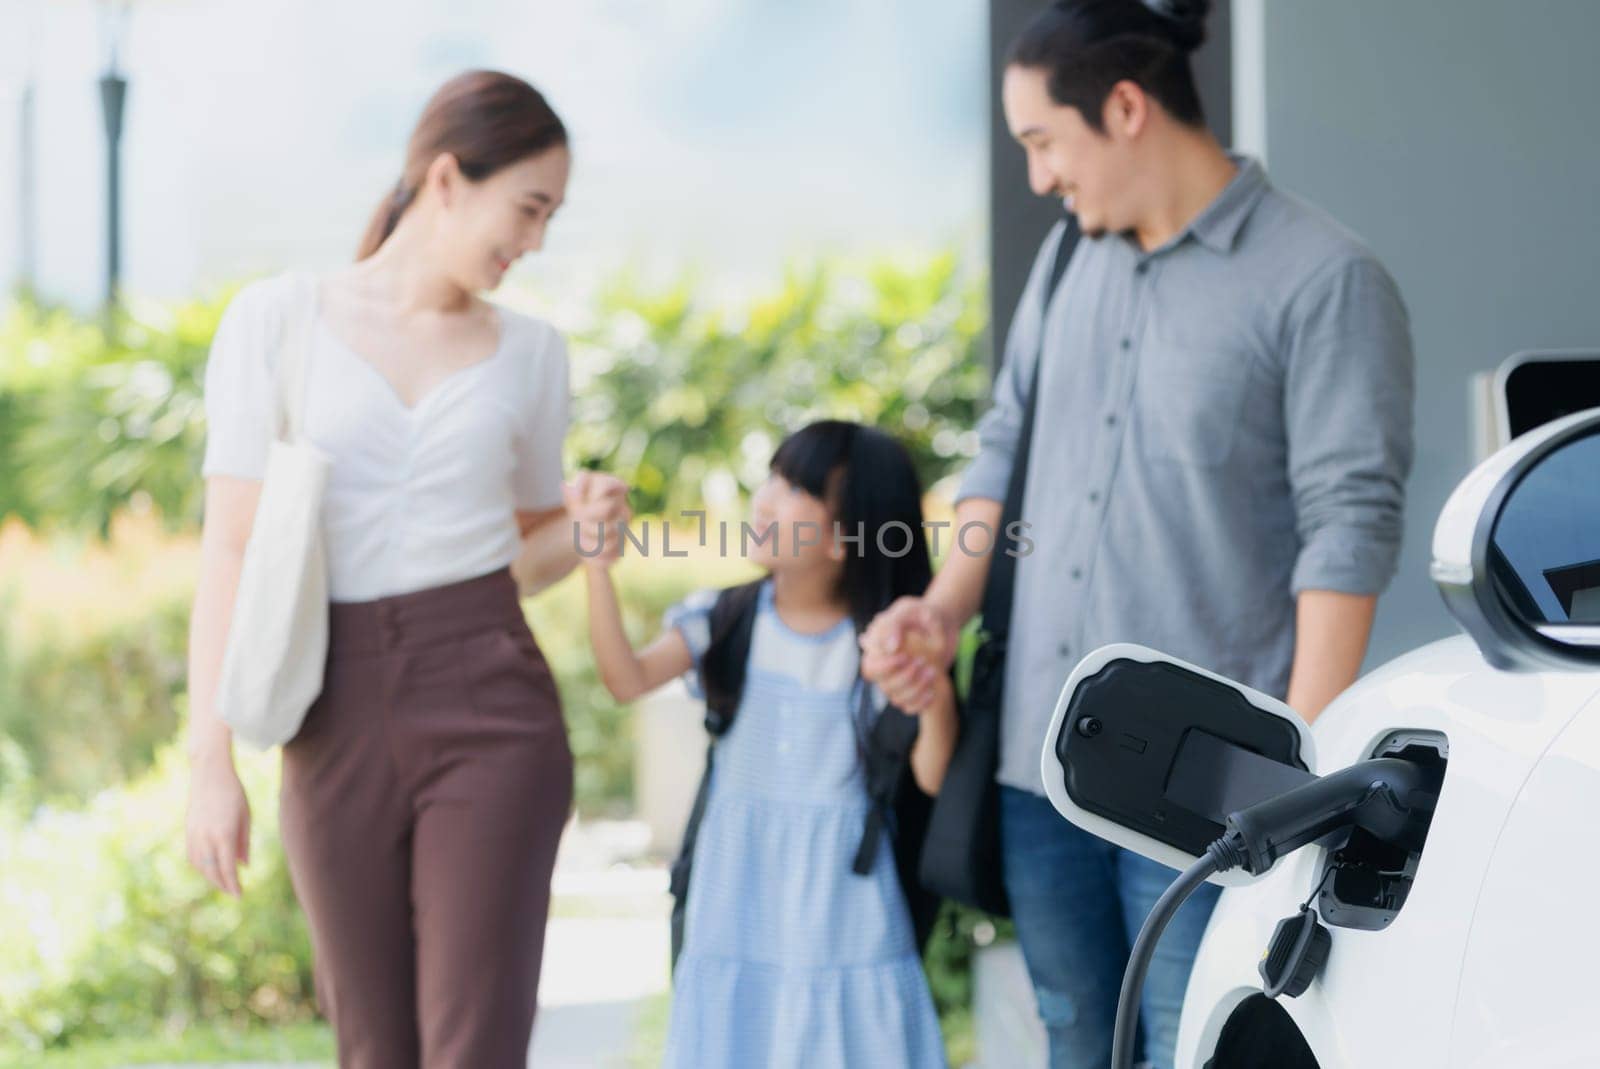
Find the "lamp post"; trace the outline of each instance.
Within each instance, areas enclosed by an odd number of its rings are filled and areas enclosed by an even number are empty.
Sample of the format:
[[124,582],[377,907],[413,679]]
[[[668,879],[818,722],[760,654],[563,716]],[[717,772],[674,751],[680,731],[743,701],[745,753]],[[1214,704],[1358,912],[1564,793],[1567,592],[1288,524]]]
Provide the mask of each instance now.
[[37,221],[34,153],[36,141],[35,107],[35,87],[31,73],[21,89],[19,105],[18,160],[19,248],[18,281],[19,287],[23,292],[31,295],[37,292]]
[[15,40],[20,44],[21,54],[16,57],[20,78],[17,105],[16,169],[18,254],[15,281],[18,292],[31,295],[37,292],[37,201],[35,177],[37,52],[39,41],[39,13],[37,0],[19,0],[21,32]]
[[105,305],[109,310],[114,307],[118,297],[121,264],[120,221],[120,145],[127,80],[117,72],[109,72],[100,79],[100,88],[107,140],[106,272]]
[[104,302],[104,314],[108,331],[113,327],[119,298],[121,270],[120,210],[121,190],[120,147],[128,82],[121,69],[121,51],[126,32],[130,5],[129,0],[102,0],[102,24],[108,52],[106,68],[99,83],[106,138],[107,179],[106,224],[106,280]]

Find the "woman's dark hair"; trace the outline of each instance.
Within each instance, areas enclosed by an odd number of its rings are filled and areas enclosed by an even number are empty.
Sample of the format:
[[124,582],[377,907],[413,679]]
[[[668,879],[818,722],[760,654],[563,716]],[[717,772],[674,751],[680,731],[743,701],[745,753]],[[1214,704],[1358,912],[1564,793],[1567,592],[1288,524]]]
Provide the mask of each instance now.
[[902,595],[922,595],[933,578],[921,506],[922,489],[912,458],[901,443],[879,430],[850,422],[829,420],[812,423],[788,437],[775,452],[770,469],[791,484],[828,503],[843,536],[861,541],[847,543],[840,589],[858,629],[865,630],[873,617]]
[[368,258],[390,236],[417,193],[432,162],[442,153],[453,154],[464,177],[479,182],[502,168],[569,142],[563,123],[539,91],[514,75],[477,69],[459,75],[446,82],[428,102],[408,142],[404,170],[392,193],[379,205],[359,245],[356,260]]
[[1057,0],[1021,32],[1008,49],[1005,65],[1045,71],[1050,97],[1059,105],[1074,107],[1093,130],[1104,134],[1103,106],[1112,89],[1119,81],[1135,82],[1181,124],[1197,127],[1205,125],[1201,104],[1188,57],[1205,39],[1204,21],[1211,0]]

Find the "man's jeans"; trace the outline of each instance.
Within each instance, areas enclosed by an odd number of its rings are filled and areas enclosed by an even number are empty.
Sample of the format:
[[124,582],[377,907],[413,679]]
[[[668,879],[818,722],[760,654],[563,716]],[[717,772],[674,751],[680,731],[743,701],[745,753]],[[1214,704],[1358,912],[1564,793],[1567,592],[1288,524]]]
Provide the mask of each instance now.
[[[1130,949],[1147,914],[1178,872],[1111,844],[1069,823],[1039,794],[1001,786],[1001,822],[1005,878],[1018,936],[1049,1038],[1050,1069],[1105,1069],[1110,1064],[1116,1005]],[[1220,890],[1209,883],[1201,886],[1173,918],[1157,946],[1144,986],[1140,1012],[1140,1057],[1156,1069],[1171,1069],[1184,993],[1198,945]]]

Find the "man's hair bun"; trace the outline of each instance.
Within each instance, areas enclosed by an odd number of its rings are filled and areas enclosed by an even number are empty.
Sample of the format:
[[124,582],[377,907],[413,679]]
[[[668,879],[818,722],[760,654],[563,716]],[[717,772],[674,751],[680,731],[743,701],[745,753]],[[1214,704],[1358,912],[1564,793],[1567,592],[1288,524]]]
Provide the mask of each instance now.
[[1211,9],[1211,0],[1142,0],[1150,9],[1165,19],[1169,27],[1168,37],[1174,45],[1186,52],[1194,52],[1206,40],[1206,21]]

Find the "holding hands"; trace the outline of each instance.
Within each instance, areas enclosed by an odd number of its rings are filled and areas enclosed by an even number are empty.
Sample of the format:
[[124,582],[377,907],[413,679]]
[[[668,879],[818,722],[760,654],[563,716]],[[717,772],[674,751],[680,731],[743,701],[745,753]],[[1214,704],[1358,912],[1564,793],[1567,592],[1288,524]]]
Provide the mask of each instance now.
[[937,704],[949,682],[947,673],[956,653],[959,628],[938,605],[922,597],[900,597],[875,618],[860,638],[863,677],[878,686],[893,705],[910,714],[921,714]]
[[620,556],[622,541],[621,527],[630,521],[632,514],[627,502],[628,485],[618,477],[604,472],[584,470],[577,473],[573,479],[563,484],[563,503],[570,520],[576,527],[577,544],[582,547],[584,564],[594,568],[608,569]]

